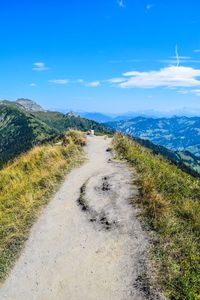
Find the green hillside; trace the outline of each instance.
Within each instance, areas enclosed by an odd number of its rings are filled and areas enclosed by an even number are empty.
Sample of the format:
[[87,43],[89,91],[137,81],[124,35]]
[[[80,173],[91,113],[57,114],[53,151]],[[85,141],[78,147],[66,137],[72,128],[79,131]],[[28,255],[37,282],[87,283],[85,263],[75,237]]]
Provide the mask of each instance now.
[[83,133],[69,132],[68,137],[69,144],[65,145],[55,145],[47,144],[34,147],[29,151],[18,158],[0,170],[0,238],[1,242],[0,249],[0,282],[5,278],[22,248],[24,243],[28,237],[31,226],[38,217],[38,213],[48,201],[58,184],[69,171],[84,161],[84,156],[80,145],[85,137]]
[[34,116],[20,109],[20,107],[6,103],[2,103],[0,106],[0,161],[0,165],[15,157],[19,154],[29,149],[34,145],[48,140],[54,137],[58,134],[56,130],[50,127],[46,124]]
[[63,133],[71,128],[82,131],[87,131],[93,128],[97,134],[108,134],[112,132],[111,130],[100,124],[94,121],[88,120],[72,114],[64,114],[57,112],[45,111],[33,101],[26,99],[22,99],[14,102],[5,100],[0,102],[0,166],[25,151],[31,148],[33,145],[40,144],[53,139],[58,136],[63,135]]
[[184,171],[196,177],[200,177],[200,159],[193,154],[188,151],[173,151],[163,146],[157,145],[153,143],[148,140],[146,140],[138,138],[132,138],[141,145],[146,147],[153,151],[153,153],[158,154],[160,154],[166,158],[171,162],[176,165]]
[[47,124],[51,127],[55,128],[59,131],[62,132],[67,130],[71,128],[78,130],[85,131],[87,131],[91,129],[94,129],[96,133],[107,133],[107,134],[111,133],[111,130],[107,128],[103,125],[91,120],[86,119],[79,116],[68,114],[65,115],[61,113],[57,112],[54,112],[48,111],[46,112],[34,112],[34,115],[39,119]]

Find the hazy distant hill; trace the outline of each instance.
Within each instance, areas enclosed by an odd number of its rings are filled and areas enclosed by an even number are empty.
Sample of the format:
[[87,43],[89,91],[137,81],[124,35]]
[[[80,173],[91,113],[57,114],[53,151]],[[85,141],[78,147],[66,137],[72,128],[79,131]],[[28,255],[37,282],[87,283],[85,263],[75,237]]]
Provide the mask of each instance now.
[[79,113],[81,117],[96,121],[97,122],[101,123],[108,122],[113,120],[113,118],[105,114],[100,113],[96,112],[92,113],[93,112],[83,112]]
[[152,109],[129,112],[114,114],[110,113],[105,114],[97,112],[79,112],[79,116],[96,121],[102,123],[129,120],[137,117],[152,118],[173,118],[171,117],[176,116],[183,117],[181,116],[192,117],[200,116],[200,109],[184,108],[183,109],[168,111],[157,111]]
[[168,149],[175,150],[183,151],[187,150],[196,155],[200,157],[200,117],[183,117],[161,118],[154,118],[138,117],[132,119],[123,121],[113,122],[106,123],[106,125],[123,133],[129,134],[133,136],[152,141],[153,143],[167,147]]

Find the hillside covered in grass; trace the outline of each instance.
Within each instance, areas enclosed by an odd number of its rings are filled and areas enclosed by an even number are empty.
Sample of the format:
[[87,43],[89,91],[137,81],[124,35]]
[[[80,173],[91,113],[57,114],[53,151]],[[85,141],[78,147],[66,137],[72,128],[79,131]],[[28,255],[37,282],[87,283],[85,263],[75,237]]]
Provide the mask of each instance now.
[[115,136],[113,144],[116,152],[119,158],[127,160],[136,170],[138,174],[138,183],[141,189],[141,194],[138,200],[138,204],[141,208],[142,215],[146,224],[152,231],[152,252],[153,270],[156,280],[169,299],[174,299],[181,300],[186,299],[195,300],[200,299],[200,181],[184,172],[160,155],[156,155],[150,150],[140,145],[132,139],[118,134]]
[[81,147],[85,142],[85,138],[83,134],[72,131],[67,133],[64,144],[62,145],[49,145],[37,146],[25,154],[19,157],[15,162],[10,164],[0,171],[0,238],[1,242],[0,247],[0,280],[4,279],[9,270],[28,236],[29,231],[41,208],[47,203],[49,198],[59,182],[61,181],[65,174],[73,168],[81,163],[84,159]]
[[96,133],[103,133],[108,134],[112,132],[104,126],[96,122],[82,118],[78,116],[67,114],[65,115],[61,113],[57,112],[44,111],[40,106],[38,107],[36,103],[30,100],[22,99],[15,102],[9,101],[4,101],[0,102],[0,167],[5,163],[33,147],[34,145],[46,143],[62,135],[71,128],[82,131],[87,131],[91,129],[94,129]]
[[83,118],[80,118],[82,117],[71,114],[63,114],[58,112],[54,112],[48,111],[44,112],[40,111],[41,112],[35,112],[33,113],[35,117],[44,122],[49,126],[56,129],[60,132],[63,132],[71,128],[76,129],[74,130],[87,131],[93,129],[94,129],[97,134],[99,133],[103,133],[108,134],[112,132],[111,130],[107,128],[103,125],[91,120]]
[[138,138],[132,138],[141,145],[146,147],[153,151],[153,153],[162,155],[163,156],[183,170],[189,174],[200,178],[200,160],[199,158],[188,151],[173,151],[163,146],[154,144],[148,140],[146,140]]
[[20,154],[21,153],[29,149],[34,145],[51,139],[58,135],[57,131],[46,124],[37,118],[33,115],[22,110],[17,106],[6,104],[0,104],[0,166],[4,163]]

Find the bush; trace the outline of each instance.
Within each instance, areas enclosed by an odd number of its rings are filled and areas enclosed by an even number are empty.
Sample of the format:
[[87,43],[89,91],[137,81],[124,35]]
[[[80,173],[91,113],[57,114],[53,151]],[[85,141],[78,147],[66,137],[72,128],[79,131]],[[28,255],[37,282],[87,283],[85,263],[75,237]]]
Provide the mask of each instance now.
[[86,134],[82,132],[70,129],[65,135],[63,139],[63,144],[66,145],[71,143],[72,142],[76,145],[81,146],[85,146],[86,144]]

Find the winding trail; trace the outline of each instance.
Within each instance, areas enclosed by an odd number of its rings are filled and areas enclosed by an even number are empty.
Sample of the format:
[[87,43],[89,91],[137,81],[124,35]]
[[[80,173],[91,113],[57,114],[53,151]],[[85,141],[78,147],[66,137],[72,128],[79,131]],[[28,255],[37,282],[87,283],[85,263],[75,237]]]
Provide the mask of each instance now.
[[23,252],[17,262],[10,275],[0,290],[0,299],[19,300],[125,300],[133,299],[138,300],[148,299],[137,284],[143,270],[142,262],[145,256],[145,251],[147,244],[147,240],[139,222],[137,218],[138,211],[131,205],[130,201],[136,199],[138,192],[137,187],[133,185],[134,179],[126,164],[111,160],[111,154],[106,150],[112,139],[105,140],[101,137],[89,137],[87,149],[88,160],[84,165],[72,171],[67,177],[65,181],[50,203],[43,211],[32,230]]

